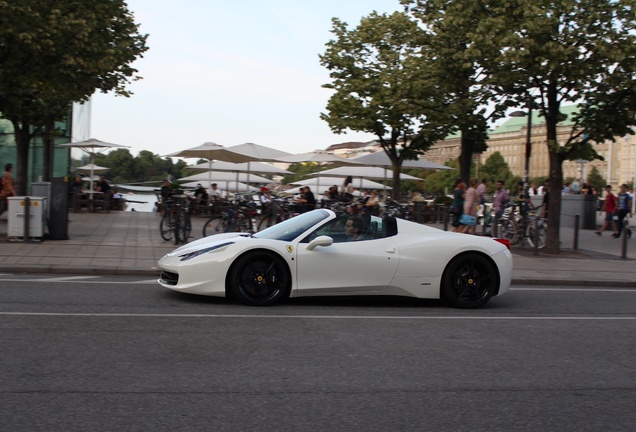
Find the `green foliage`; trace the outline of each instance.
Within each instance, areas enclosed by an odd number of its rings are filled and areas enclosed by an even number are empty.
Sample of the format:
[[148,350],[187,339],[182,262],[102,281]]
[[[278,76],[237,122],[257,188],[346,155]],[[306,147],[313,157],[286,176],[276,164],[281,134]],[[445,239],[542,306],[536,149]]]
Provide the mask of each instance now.
[[131,155],[128,149],[117,149],[105,154],[97,154],[95,157],[95,164],[109,168],[107,175],[108,178],[115,183],[136,183],[159,182],[171,176],[174,181],[184,176],[183,170],[187,166],[185,162],[181,160],[175,163],[169,158],[163,158],[148,151],[141,151],[135,158]]
[[453,131],[450,117],[445,107],[447,101],[438,78],[431,71],[435,53],[429,51],[423,40],[425,33],[416,22],[403,13],[398,12],[380,15],[374,12],[361,20],[360,24],[353,29],[349,29],[345,23],[334,17],[332,31],[336,38],[328,42],[326,51],[320,58],[321,64],[330,71],[331,82],[322,86],[334,91],[327,105],[327,113],[320,114],[334,132],[339,133],[349,130],[372,133],[377,136],[383,149],[392,161],[394,174],[393,183],[393,195],[400,196],[399,173],[403,160],[417,157],[437,141],[444,138]]
[[453,188],[454,182],[459,176],[459,163],[454,160],[450,160],[445,165],[454,168],[451,170],[441,170],[428,175],[425,180],[424,189],[426,193],[435,194],[448,194]]
[[483,164],[480,169],[480,176],[479,180],[486,178],[488,182],[487,189],[487,193],[492,193],[495,189],[496,182],[501,180],[504,184],[504,187],[509,190],[516,190],[516,185],[521,179],[520,177],[514,176],[503,156],[498,152],[494,152]]
[[307,163],[295,163],[290,165],[287,170],[295,173],[285,176],[282,181],[282,184],[289,184],[301,179],[303,179],[309,174],[317,172],[324,170],[324,166],[317,163],[305,162]]
[[46,2],[39,0],[22,0],[18,1],[0,1],[0,94],[0,112],[14,124],[18,156],[17,161],[17,173],[20,193],[26,192],[29,157],[29,143],[33,135],[67,114],[72,102],[86,101],[96,90],[104,92],[112,91],[119,95],[128,96],[126,84],[139,78],[131,64],[147,50],[146,41],[147,35],[139,34],[137,25],[123,0],[102,1],[84,0],[61,0],[54,2]]
[[599,196],[603,193],[606,182],[600,173],[596,166],[593,166],[590,171],[588,175],[587,180],[596,191]]

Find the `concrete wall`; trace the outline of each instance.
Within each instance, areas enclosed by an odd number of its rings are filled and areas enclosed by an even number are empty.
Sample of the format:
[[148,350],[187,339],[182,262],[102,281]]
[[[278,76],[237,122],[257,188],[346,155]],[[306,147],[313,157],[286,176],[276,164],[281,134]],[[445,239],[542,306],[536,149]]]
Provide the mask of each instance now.
[[[579,194],[575,195],[562,195],[561,208],[560,227],[573,228],[575,223],[575,216],[580,214],[579,229],[597,229],[597,196],[593,195],[588,195]],[[535,206],[539,206],[542,204],[543,196],[534,196],[530,198]]]

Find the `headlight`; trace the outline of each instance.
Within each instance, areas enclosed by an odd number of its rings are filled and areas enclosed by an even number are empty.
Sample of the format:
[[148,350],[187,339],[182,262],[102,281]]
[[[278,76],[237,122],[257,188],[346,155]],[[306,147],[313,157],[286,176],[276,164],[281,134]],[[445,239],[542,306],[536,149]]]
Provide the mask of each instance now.
[[206,248],[192,252],[182,255],[180,255],[181,261],[186,261],[194,258],[201,255],[212,251],[217,250],[223,247],[233,244],[235,242],[226,242],[224,243],[223,243]]

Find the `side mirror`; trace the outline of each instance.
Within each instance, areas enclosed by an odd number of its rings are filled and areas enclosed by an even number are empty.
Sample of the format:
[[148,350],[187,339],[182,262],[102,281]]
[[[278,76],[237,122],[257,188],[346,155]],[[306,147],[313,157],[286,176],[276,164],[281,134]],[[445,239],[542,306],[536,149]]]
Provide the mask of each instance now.
[[313,240],[309,243],[306,249],[308,250],[312,250],[316,248],[318,246],[323,246],[323,247],[332,245],[333,244],[333,240],[331,237],[327,236],[319,236]]

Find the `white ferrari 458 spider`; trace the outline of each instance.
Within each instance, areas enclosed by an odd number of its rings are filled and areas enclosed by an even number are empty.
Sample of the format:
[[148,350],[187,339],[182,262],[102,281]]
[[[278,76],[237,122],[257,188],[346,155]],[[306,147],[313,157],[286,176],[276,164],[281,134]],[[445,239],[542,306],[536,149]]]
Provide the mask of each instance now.
[[452,305],[462,308],[474,308],[484,305],[492,296],[504,294],[509,288],[512,274],[512,256],[504,240],[448,232],[392,217],[338,215],[330,210],[320,209],[303,214],[275,225],[255,234],[239,233],[218,234],[189,243],[164,256],[158,263],[161,273],[158,283],[167,288],[181,292],[212,296],[232,296],[246,305],[270,305],[290,297],[315,296],[387,295],[434,299],[442,298]]

